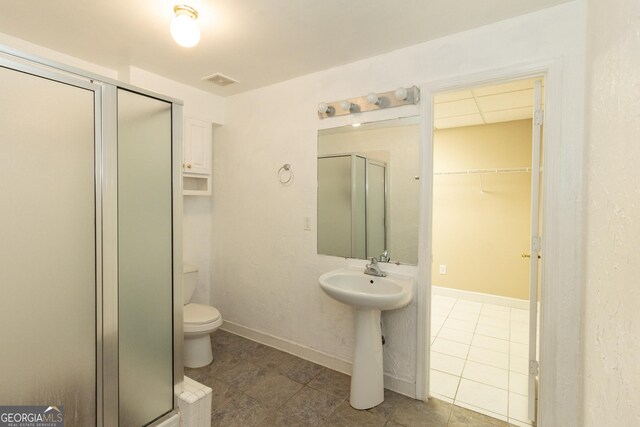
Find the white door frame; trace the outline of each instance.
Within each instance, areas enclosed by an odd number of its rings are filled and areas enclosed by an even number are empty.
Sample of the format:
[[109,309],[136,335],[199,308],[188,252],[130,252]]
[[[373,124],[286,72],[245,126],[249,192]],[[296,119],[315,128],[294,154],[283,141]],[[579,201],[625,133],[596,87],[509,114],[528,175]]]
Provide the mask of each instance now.
[[[512,80],[543,76],[545,80],[545,124],[543,134],[545,145],[543,160],[545,167],[545,177],[543,181],[543,204],[542,221],[547,232],[541,247],[547,260],[559,259],[562,252],[551,231],[557,230],[566,214],[550,207],[550,202],[563,195],[563,187],[560,181],[562,162],[553,160],[563,158],[562,153],[562,80],[561,60],[551,60],[524,64],[430,82],[421,85],[421,110],[420,198],[423,202],[420,208],[420,220],[418,282],[416,295],[417,311],[416,399],[426,400],[429,396],[429,365],[431,308],[429,303],[431,295],[432,234],[433,176],[433,98],[435,93]],[[538,412],[539,425],[551,425],[555,393],[553,386],[559,367],[553,357],[559,349],[554,334],[546,329],[567,321],[558,305],[562,300],[559,269],[549,261],[542,264],[541,308],[540,325],[540,389],[545,395],[540,394]]]
[[529,244],[530,248],[529,269],[529,323],[528,368],[528,415],[530,420],[536,421],[536,397],[538,371],[537,324],[538,306],[539,300],[538,296],[540,244],[541,240],[539,210],[540,184],[540,168],[541,164],[540,160],[542,136],[541,134],[544,118],[542,106],[542,79],[537,79],[534,84],[534,91],[532,125],[532,147],[531,176],[530,239]]

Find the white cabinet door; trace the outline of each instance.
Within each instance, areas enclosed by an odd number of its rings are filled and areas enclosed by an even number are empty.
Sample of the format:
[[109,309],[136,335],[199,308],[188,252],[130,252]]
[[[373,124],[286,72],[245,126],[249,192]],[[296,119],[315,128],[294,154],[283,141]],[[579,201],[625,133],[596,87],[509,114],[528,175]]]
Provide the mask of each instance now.
[[185,117],[184,130],[184,151],[183,172],[191,174],[211,174],[212,152],[212,123],[208,123],[194,118]]

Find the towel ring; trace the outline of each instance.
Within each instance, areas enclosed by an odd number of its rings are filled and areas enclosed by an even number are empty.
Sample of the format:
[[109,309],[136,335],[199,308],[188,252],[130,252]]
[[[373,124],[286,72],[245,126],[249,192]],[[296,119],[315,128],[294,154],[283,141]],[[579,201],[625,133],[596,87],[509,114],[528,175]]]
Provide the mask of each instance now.
[[293,179],[294,176],[290,164],[284,164],[278,171],[278,177],[279,181],[282,185],[286,185],[291,183]]

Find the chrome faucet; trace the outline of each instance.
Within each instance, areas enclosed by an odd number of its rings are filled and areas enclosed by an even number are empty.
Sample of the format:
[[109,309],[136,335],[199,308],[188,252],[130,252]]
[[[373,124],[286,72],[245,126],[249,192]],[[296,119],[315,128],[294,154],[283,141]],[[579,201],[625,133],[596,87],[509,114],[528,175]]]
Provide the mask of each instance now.
[[386,248],[383,253],[380,256],[379,262],[388,262],[390,261],[390,257],[388,255],[388,251]]
[[371,264],[366,264],[366,268],[364,272],[366,274],[379,277],[385,277],[386,275],[387,274],[380,270],[377,259],[373,256],[371,259]]

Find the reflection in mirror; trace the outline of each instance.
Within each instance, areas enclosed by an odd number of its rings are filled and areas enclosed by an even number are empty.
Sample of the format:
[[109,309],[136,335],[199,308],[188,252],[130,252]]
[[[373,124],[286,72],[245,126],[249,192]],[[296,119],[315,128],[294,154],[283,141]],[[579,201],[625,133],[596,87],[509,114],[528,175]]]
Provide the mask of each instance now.
[[364,124],[358,127],[348,126],[318,131],[318,254],[362,259],[379,258],[386,250],[391,261],[417,265],[419,201],[419,117],[411,117]]

